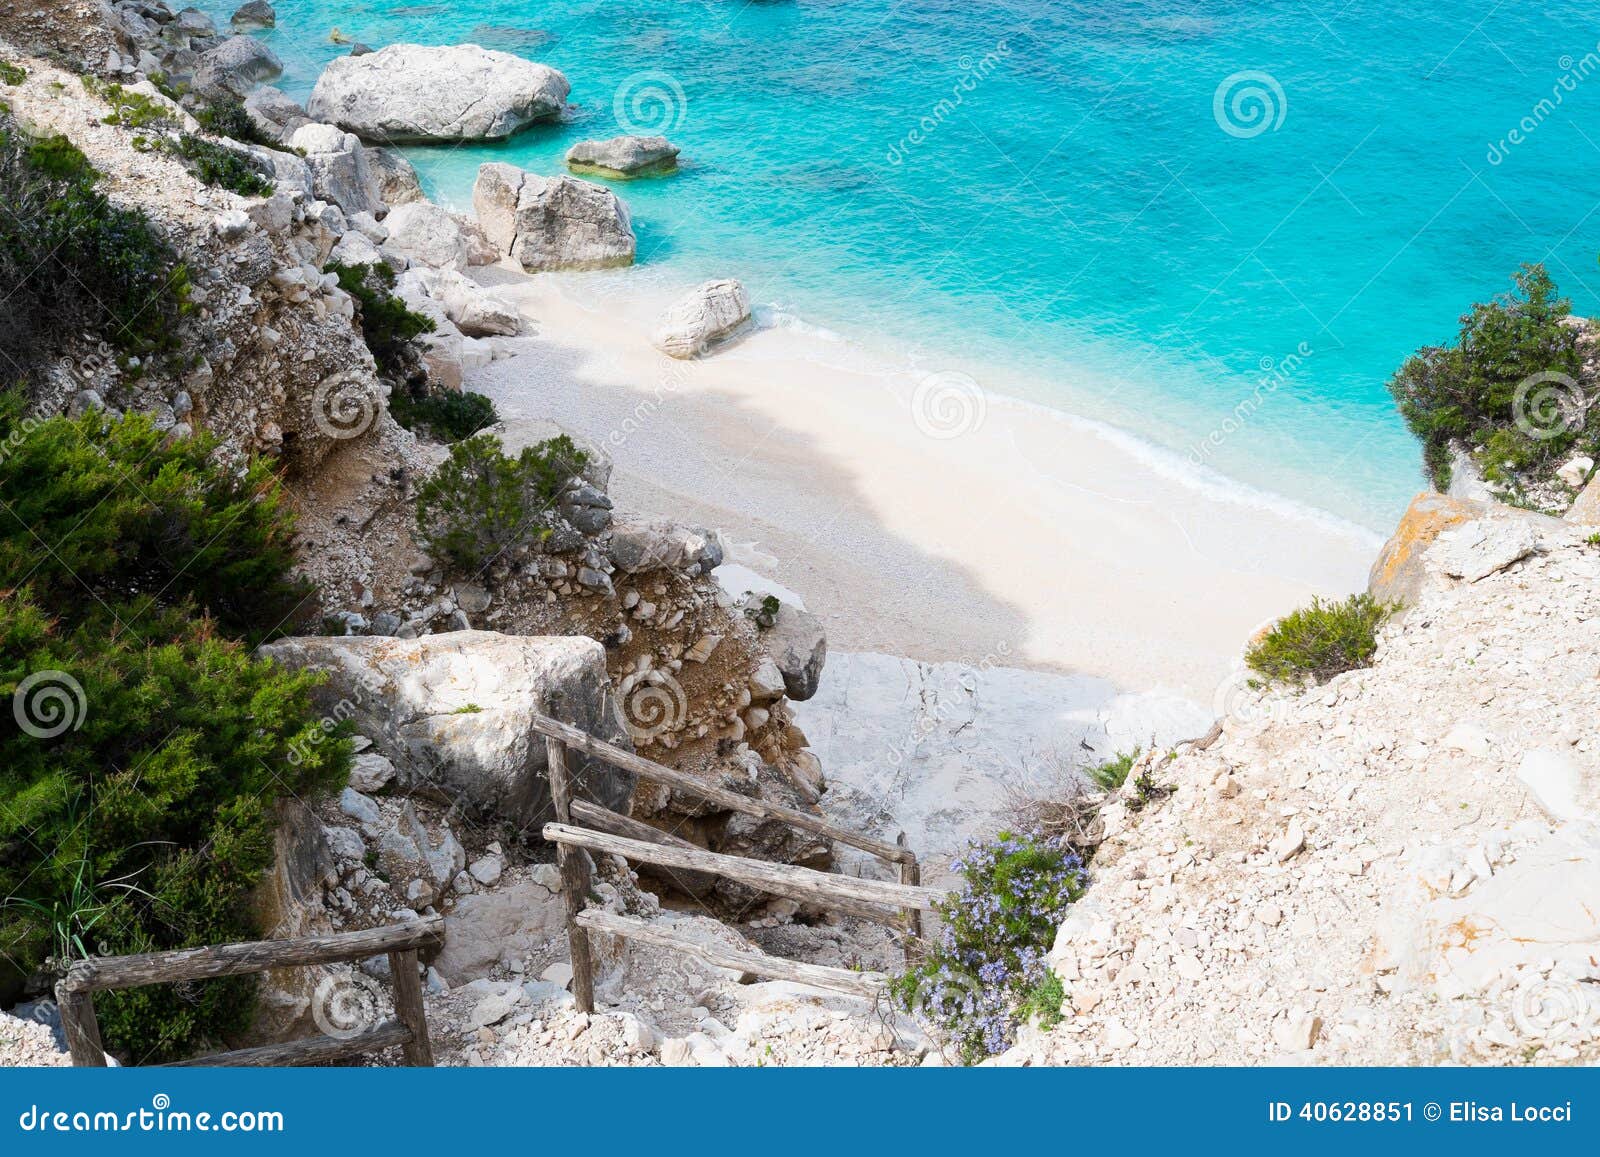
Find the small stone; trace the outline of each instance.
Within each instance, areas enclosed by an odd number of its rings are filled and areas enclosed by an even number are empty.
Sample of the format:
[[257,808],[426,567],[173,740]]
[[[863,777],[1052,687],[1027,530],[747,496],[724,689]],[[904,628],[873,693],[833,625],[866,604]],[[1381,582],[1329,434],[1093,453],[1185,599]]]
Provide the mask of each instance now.
[[364,827],[375,826],[381,822],[381,812],[374,801],[353,788],[346,787],[340,795],[339,806],[342,813],[356,820]]
[[1269,845],[1269,850],[1278,862],[1285,862],[1301,852],[1306,844],[1304,832],[1297,822],[1291,822],[1283,835]]
[[723,639],[721,634],[707,634],[699,638],[682,656],[684,661],[702,663],[708,660]]
[[573,977],[573,969],[571,964],[566,962],[557,962],[547,967],[541,974],[541,979],[548,983],[558,985],[565,989],[570,985]]
[[349,778],[349,786],[359,792],[370,793],[380,790],[395,778],[395,768],[388,758],[376,752],[370,752],[355,756]]
[[1103,1043],[1106,1048],[1112,1051],[1123,1051],[1138,1044],[1138,1037],[1118,1019],[1112,1018],[1107,1020],[1103,1037]]
[[491,855],[483,857],[473,862],[468,870],[472,878],[484,886],[492,886],[500,880],[504,871],[504,862],[500,857]]
[[1258,906],[1255,912],[1255,919],[1260,923],[1269,927],[1275,927],[1282,921],[1283,913],[1277,905],[1265,903]]

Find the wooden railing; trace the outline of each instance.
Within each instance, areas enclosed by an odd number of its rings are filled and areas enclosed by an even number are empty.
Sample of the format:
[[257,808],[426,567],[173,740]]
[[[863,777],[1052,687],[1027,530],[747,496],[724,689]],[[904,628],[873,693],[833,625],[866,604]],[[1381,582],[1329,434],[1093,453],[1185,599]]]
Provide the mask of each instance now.
[[[634,939],[694,955],[713,964],[772,979],[786,979],[869,997],[883,989],[884,974],[825,967],[704,943],[637,919],[585,907],[591,884],[584,850],[735,881],[769,894],[803,901],[904,930],[910,943],[921,936],[921,914],[945,898],[942,891],[921,887],[917,856],[902,842],[892,845],[833,823],[817,815],[755,799],[717,787],[597,739],[575,727],[537,715],[530,726],[546,739],[550,787],[556,820],[543,828],[543,837],[556,845],[564,898],[576,1004],[581,1011],[594,1012],[593,957],[588,936],[590,931]],[[680,838],[575,796],[567,760],[570,749],[731,811],[775,821],[863,850],[898,867],[899,883],[830,874],[796,866],[710,852]]]
[[386,953],[392,976],[395,1018],[347,1037],[321,1036],[207,1056],[177,1063],[184,1066],[282,1066],[327,1063],[398,1045],[408,1066],[431,1066],[433,1062],[418,967],[418,950],[443,942],[443,917],[431,916],[401,924],[341,934],[244,943],[134,955],[86,959],[74,963],[55,988],[63,1026],[74,1066],[106,1067],[106,1059],[92,1002],[93,992],[258,973],[275,968],[351,962]]

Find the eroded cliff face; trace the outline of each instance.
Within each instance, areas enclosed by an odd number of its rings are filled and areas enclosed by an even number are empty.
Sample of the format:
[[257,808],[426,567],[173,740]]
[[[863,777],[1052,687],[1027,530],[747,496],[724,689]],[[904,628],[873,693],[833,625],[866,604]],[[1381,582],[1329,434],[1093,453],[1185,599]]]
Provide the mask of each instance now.
[[1060,931],[1051,959],[1068,992],[1068,1019],[1051,1034],[1029,1033],[1000,1063],[1593,1063],[1600,1051],[1600,753],[1600,552],[1573,523],[1432,497],[1415,505],[1373,573],[1378,585],[1406,572],[1409,609],[1382,629],[1376,662],[1302,693],[1260,693],[1241,680],[1216,741],[1148,756],[1143,768],[1172,795],[1136,811],[1133,790],[1108,806],[1093,887]]

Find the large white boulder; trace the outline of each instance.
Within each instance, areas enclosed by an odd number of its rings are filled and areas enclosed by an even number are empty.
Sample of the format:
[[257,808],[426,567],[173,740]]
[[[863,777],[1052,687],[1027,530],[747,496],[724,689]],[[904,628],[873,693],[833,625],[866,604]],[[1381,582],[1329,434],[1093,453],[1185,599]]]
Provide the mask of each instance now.
[[521,316],[517,309],[452,269],[413,269],[408,270],[397,279],[396,293],[409,304],[419,292],[435,302],[461,333],[469,337],[514,336],[521,331]]
[[704,352],[712,345],[725,339],[749,321],[751,315],[748,293],[739,281],[731,279],[708,281],[675,301],[662,316],[652,340],[657,348],[675,358],[693,358]]
[[560,114],[571,86],[559,71],[510,54],[468,45],[438,47],[401,44],[359,56],[343,56],[331,61],[319,78],[308,103],[309,115],[341,126],[372,142],[416,143],[506,138],[533,122]]
[[664,137],[626,135],[601,141],[591,140],[580,141],[569,149],[565,157],[567,165],[574,170],[615,178],[630,178],[675,172],[680,150]]
[[208,99],[242,99],[258,85],[277,78],[282,72],[281,62],[266,44],[249,36],[231,36],[200,55],[193,74],[193,89]]
[[530,271],[587,270],[629,265],[634,261],[636,241],[627,207],[607,188],[567,176],[541,177],[500,162],[481,165],[473,194],[474,211],[490,243]]
[[347,214],[383,212],[384,206],[377,196],[378,184],[368,165],[366,151],[357,136],[328,123],[312,122],[297,127],[289,136],[287,143],[302,153],[317,197],[336,205]]
[[[544,739],[528,727],[534,713],[555,717],[610,743],[631,746],[615,712],[602,644],[584,637],[522,637],[474,630],[403,639],[377,636],[293,637],[263,646],[260,653],[291,668],[325,671],[328,680],[314,692],[319,707],[331,718],[350,720],[394,766],[401,789],[443,792],[469,815],[502,821],[533,840],[551,815]],[[627,814],[633,790],[632,774],[574,752],[568,766],[599,804]]]
[[428,201],[418,200],[397,206],[390,211],[383,223],[388,232],[387,244],[413,262],[435,269],[464,270],[468,263],[468,247],[458,221],[450,212]]

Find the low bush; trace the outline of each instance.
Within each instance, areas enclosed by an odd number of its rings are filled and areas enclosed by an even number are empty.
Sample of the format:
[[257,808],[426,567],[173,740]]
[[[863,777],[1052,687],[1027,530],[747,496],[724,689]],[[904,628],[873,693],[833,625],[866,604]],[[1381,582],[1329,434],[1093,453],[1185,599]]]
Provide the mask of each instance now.
[[[93,952],[126,953],[258,938],[251,892],[271,860],[277,801],[338,784],[348,766],[351,744],[325,728],[309,700],[313,679],[256,659],[233,634],[262,637],[279,624],[278,603],[300,592],[288,576],[291,523],[270,473],[220,465],[200,438],[167,442],[143,417],[26,418],[17,394],[0,397],[0,575],[0,694],[12,708],[0,714],[0,1005],[29,989],[43,991],[66,964]],[[245,1026],[253,1014],[252,983],[243,979],[102,995],[96,1003],[107,1046],[136,1063],[172,1059]]]
[[231,98],[213,98],[204,107],[197,110],[194,116],[201,126],[214,134],[227,137],[244,143],[266,145],[276,148],[281,147],[274,141],[263,139],[241,101]]
[[1516,492],[1525,477],[1541,482],[1577,447],[1593,448],[1600,440],[1600,406],[1590,405],[1579,382],[1583,360],[1576,343],[1577,331],[1562,321],[1572,312],[1543,265],[1528,265],[1515,274],[1515,291],[1475,306],[1462,317],[1455,345],[1424,347],[1403,364],[1388,385],[1409,428],[1423,443],[1425,463],[1432,482],[1442,490],[1449,485],[1451,448],[1458,445],[1473,455],[1485,477]]
[[310,593],[308,587],[291,579],[293,526],[273,474],[261,463],[224,470],[213,461],[214,444],[204,436],[170,440],[141,414],[114,420],[99,410],[74,419],[26,420],[20,395],[0,392],[0,499],[8,516],[0,526],[0,590],[31,582],[46,612],[69,615],[86,600],[113,603],[146,596],[164,607],[188,604],[214,618],[226,633],[254,642],[283,627]]
[[177,350],[176,322],[190,310],[188,271],[142,213],[112,205],[96,186],[98,175],[81,152],[62,136],[33,137],[0,111],[0,201],[8,210],[0,215],[0,284],[8,288],[0,319],[0,362],[20,367],[24,376],[59,358],[85,335],[109,343],[125,360],[166,355]]
[[463,570],[475,573],[506,553],[542,540],[548,535],[552,508],[563,489],[579,474],[588,457],[565,435],[525,448],[515,459],[503,453],[499,440],[492,435],[479,434],[452,445],[449,458],[419,489],[416,512],[418,540],[429,553]]
[[1088,882],[1080,858],[1058,840],[1001,833],[993,842],[974,843],[953,866],[964,875],[961,894],[941,904],[938,913],[945,926],[924,961],[891,981],[890,996],[900,1008],[919,1014],[952,1047],[963,1064],[974,1064],[1011,1046],[1019,1026],[1035,1016],[1045,1028],[1059,1022],[1064,991],[1045,961],[1059,925]]
[[1101,763],[1087,770],[1088,778],[1103,792],[1114,792],[1120,789],[1126,781],[1133,765],[1140,753],[1140,749],[1136,748],[1132,752],[1119,753],[1112,759]]
[[[311,705],[309,676],[283,672],[181,612],[147,612],[125,605],[92,608],[75,628],[48,617],[25,589],[0,604],[0,693],[16,708],[0,717],[0,992],[53,974],[84,954],[138,952],[259,938],[250,907],[251,890],[273,858],[274,803],[286,795],[337,785],[348,764],[348,740],[327,742]],[[231,980],[188,991],[164,987],[101,996],[96,1003],[106,1044],[135,1063],[170,1059],[247,1024],[253,1011],[250,983]]]
[[410,389],[398,388],[390,395],[389,410],[396,422],[407,429],[429,432],[440,441],[454,443],[476,434],[496,424],[500,418],[491,400],[482,395],[466,391],[428,391],[413,393]]
[[1376,651],[1376,629],[1395,611],[1394,605],[1379,603],[1369,594],[1361,593],[1339,602],[1328,602],[1318,598],[1281,619],[1247,649],[1245,660],[1249,667],[1269,682],[1321,681],[1342,672],[1367,666]]
[[4,61],[0,61],[0,82],[10,86],[21,85],[26,78],[27,72],[23,67]]
[[396,274],[386,265],[346,265],[335,262],[327,265],[323,271],[336,274],[341,289],[356,299],[363,337],[376,362],[380,374],[390,381],[421,382],[420,359],[414,340],[436,328],[432,320],[407,308],[403,301],[392,293]]
[[204,184],[223,188],[243,196],[268,196],[274,191],[272,183],[256,171],[250,160],[235,149],[214,142],[193,134],[185,133],[180,136],[172,151],[187,162],[188,166]]

